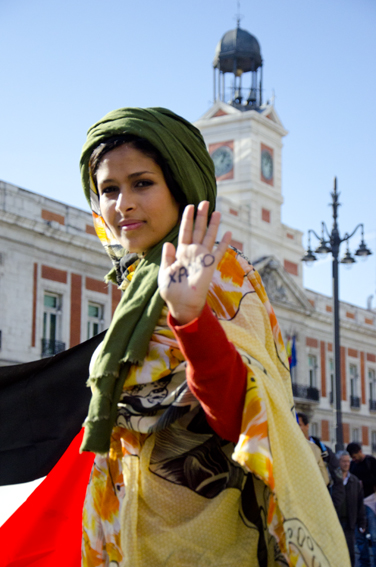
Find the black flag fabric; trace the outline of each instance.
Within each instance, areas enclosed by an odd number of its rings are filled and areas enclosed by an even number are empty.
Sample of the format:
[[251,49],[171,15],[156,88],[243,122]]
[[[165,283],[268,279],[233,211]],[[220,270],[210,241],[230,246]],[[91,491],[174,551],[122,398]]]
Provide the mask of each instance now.
[[0,367],[0,485],[17,484],[31,481],[47,475],[59,460],[81,428],[87,414],[91,393],[86,384],[88,377],[90,359],[95,349],[103,340],[106,330],[91,339],[52,357],[19,365]]

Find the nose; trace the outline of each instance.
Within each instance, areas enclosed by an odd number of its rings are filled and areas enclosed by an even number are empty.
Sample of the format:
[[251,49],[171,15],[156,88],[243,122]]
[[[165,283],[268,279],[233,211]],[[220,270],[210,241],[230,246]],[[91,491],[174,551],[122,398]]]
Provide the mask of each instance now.
[[124,214],[125,212],[133,210],[136,206],[135,201],[135,197],[132,191],[124,187],[120,188],[115,207],[116,211],[120,213],[120,214]]

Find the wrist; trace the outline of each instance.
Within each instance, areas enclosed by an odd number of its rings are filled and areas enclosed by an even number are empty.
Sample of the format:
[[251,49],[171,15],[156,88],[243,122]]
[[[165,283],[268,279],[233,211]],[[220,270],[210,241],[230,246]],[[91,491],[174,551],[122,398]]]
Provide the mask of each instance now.
[[175,309],[171,306],[167,304],[168,309],[177,327],[178,326],[183,326],[188,324],[200,317],[205,306],[205,303],[202,307],[196,306],[192,308],[180,309]]

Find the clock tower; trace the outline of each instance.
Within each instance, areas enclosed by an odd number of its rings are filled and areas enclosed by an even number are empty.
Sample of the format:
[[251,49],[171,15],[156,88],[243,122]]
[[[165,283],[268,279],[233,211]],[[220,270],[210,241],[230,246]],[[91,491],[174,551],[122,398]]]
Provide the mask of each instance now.
[[302,287],[302,267],[300,261],[304,253],[301,232],[281,223],[282,189],[282,140],[287,133],[272,103],[262,101],[262,72],[263,64],[259,42],[255,37],[239,27],[239,21],[237,28],[226,33],[218,43],[213,64],[214,78],[214,104],[195,124],[203,135],[214,163],[218,187],[217,209],[222,213],[221,231],[231,230],[233,234],[233,244],[255,263],[262,258],[273,256],[294,279],[298,285]]

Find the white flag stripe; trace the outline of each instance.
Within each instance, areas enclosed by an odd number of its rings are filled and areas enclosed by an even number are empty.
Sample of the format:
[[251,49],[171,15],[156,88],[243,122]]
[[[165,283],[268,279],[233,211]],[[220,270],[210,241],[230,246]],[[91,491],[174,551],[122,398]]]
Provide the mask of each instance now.
[[4,524],[7,520],[26,500],[30,495],[44,479],[46,477],[26,483],[14,485],[0,486],[0,526]]

